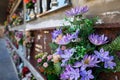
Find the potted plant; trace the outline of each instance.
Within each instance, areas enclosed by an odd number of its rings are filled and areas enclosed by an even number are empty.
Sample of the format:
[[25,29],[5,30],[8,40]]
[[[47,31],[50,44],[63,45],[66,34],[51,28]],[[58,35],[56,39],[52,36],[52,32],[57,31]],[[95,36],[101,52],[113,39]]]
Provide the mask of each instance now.
[[36,55],[35,54],[35,58],[37,61],[37,65],[41,73],[45,73],[43,74],[47,76],[47,80],[56,80],[57,79],[57,75],[56,75],[53,65],[54,67],[53,59],[53,55],[49,54],[45,52],[46,53],[40,53]]
[[[53,41],[52,45],[57,45],[56,50],[53,51],[54,54],[53,59],[54,65],[55,63],[54,68],[60,79],[65,80],[98,80],[100,76],[101,72],[108,72],[110,73],[115,72],[120,70],[118,69],[120,65],[119,65],[120,63],[118,58],[115,53],[115,51],[119,50],[120,45],[117,46],[118,43],[120,43],[120,37],[116,38],[118,39],[111,42],[110,42],[108,37],[104,34],[99,34],[95,33],[95,29],[93,27],[97,19],[97,18],[88,19],[83,16],[88,10],[88,8],[87,6],[83,6],[83,7],[72,8],[71,10],[67,11],[66,10],[66,15],[70,18],[65,18],[70,24],[70,26],[65,26],[58,28],[52,32],[52,41]],[[54,58],[55,56],[55,60],[54,62]],[[64,45],[64,49],[63,47]],[[101,77],[100,79],[102,79]],[[109,80],[108,78],[107,80]]]

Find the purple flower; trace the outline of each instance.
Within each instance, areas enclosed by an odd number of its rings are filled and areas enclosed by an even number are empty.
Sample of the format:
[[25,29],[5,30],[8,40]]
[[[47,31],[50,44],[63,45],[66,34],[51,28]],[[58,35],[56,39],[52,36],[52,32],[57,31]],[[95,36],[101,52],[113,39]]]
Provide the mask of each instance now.
[[71,40],[78,38],[79,30],[76,30],[76,32],[72,34],[68,34],[64,35],[60,41],[59,40],[58,44],[63,45],[65,45],[71,42]]
[[104,51],[104,49],[102,47],[98,53],[98,51],[94,51],[95,55],[96,53],[97,58],[99,58],[103,63],[104,61],[104,68],[108,68],[113,69],[114,66],[116,66],[116,63],[112,62],[113,60],[113,56],[109,56],[109,51]]
[[56,30],[55,29],[52,33],[52,38],[53,40],[57,38],[58,36],[58,35],[62,34],[62,30],[60,29]]
[[68,35],[64,35],[61,40],[60,40],[56,43],[60,45],[65,45],[69,43],[70,43],[71,37],[71,35],[67,34]]
[[15,38],[18,40],[16,41],[20,41],[23,36],[23,35],[22,31],[17,32],[15,34]]
[[80,31],[79,30],[78,28],[76,31],[76,32],[71,35],[71,39],[75,39],[78,38],[78,35]]
[[22,38],[23,37],[23,33],[20,31],[21,32],[16,32],[15,35],[17,38]]
[[101,47],[100,51],[96,51],[96,49],[94,52],[97,57],[103,62],[106,62],[104,61],[109,60],[109,51],[104,51],[103,47],[102,49]]
[[69,65],[68,64],[65,68],[65,70],[60,76],[62,80],[78,80],[78,79],[80,76],[79,71],[80,73],[79,69],[75,69],[73,68]]
[[92,74],[92,70],[87,70],[89,71],[83,70],[85,71],[81,71],[80,74],[82,76],[80,80],[89,80],[94,79],[94,76]]
[[112,62],[114,58],[112,57],[114,56],[110,56],[108,61],[107,59],[104,64],[104,67],[107,68],[113,69],[114,67],[115,65],[116,67],[116,63]]
[[54,53],[60,55],[63,54],[63,50],[61,50],[60,46],[56,49],[56,53]]
[[80,62],[76,62],[74,66],[75,67],[81,67],[81,70],[84,70],[88,67],[98,67],[97,63],[101,62],[97,60],[99,59],[94,55],[85,55],[82,61]]
[[88,7],[86,6],[82,6],[84,7],[78,7],[70,9],[72,10],[66,11],[65,15],[66,14],[68,16],[73,16],[80,15],[87,12],[88,11]]
[[62,57],[62,62],[61,66],[65,66],[68,60],[71,58],[75,51],[75,49],[71,48],[73,49],[68,49],[64,50],[64,53],[62,54],[60,54],[61,59]]
[[104,36],[104,34],[102,35],[98,35],[92,34],[88,37],[90,41],[90,42],[95,45],[101,45],[107,43],[108,41],[107,42],[108,37]]

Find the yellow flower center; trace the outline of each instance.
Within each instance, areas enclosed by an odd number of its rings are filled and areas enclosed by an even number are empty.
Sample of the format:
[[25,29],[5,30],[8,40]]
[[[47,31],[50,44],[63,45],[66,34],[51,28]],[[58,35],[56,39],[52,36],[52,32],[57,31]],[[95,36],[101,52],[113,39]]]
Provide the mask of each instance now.
[[89,60],[87,58],[84,62],[85,64],[89,64]]

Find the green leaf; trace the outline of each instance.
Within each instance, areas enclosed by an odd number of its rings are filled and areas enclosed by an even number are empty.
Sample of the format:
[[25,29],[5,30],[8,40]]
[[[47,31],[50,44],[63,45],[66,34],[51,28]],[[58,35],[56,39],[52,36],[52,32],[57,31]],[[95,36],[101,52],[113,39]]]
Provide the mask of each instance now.
[[54,74],[47,74],[47,80],[58,80],[58,76]]
[[115,40],[111,42],[111,43],[104,46],[102,47],[106,50],[112,51],[116,51],[120,50],[120,36],[118,36]]
[[58,48],[58,45],[54,43],[49,43],[50,48],[54,51]]
[[114,56],[114,59],[116,60],[114,60],[116,64],[115,70],[116,72],[120,72],[120,58],[119,60],[118,56]]
[[58,63],[54,63],[54,66],[55,72],[58,76],[61,72],[61,63],[59,61]]

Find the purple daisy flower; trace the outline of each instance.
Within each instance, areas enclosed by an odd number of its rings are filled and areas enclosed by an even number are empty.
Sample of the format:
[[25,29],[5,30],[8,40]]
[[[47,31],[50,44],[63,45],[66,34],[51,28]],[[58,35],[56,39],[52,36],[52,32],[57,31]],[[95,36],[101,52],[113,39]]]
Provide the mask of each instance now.
[[108,41],[108,37],[104,36],[104,33],[103,35],[99,35],[91,34],[88,38],[92,44],[97,45],[97,46],[100,45],[104,44],[108,42],[107,39]]
[[113,69],[116,65],[117,64],[113,62],[113,58],[114,60],[113,56],[110,56],[108,61],[107,59],[104,64],[104,67],[107,68]]
[[114,60],[113,56],[109,56],[109,51],[104,51],[104,49],[102,47],[98,53],[98,51],[94,51],[95,55],[96,53],[97,58],[99,58],[103,63],[104,61],[104,68],[108,68],[113,69],[114,66],[116,66],[116,63],[113,62],[113,58]]
[[68,49],[64,50],[64,53],[62,54],[60,54],[61,59],[62,57],[62,62],[61,66],[65,66],[68,60],[71,58],[75,51],[75,49],[71,48],[73,49]]
[[85,55],[82,61],[80,62],[76,62],[74,66],[75,67],[80,67],[82,71],[86,69],[88,67],[98,67],[97,63],[101,62],[97,60],[99,59],[94,55]]
[[71,42],[71,40],[78,38],[79,30],[76,30],[76,32],[72,34],[68,34],[64,35],[60,41],[59,40],[58,44],[63,45],[65,45]]
[[86,6],[82,6],[84,7],[77,7],[70,9],[72,10],[66,11],[65,15],[66,14],[68,16],[73,16],[80,15],[87,12],[88,11],[88,7]]
[[62,30],[60,29],[56,30],[55,29],[52,33],[52,38],[53,40],[57,38],[55,37],[58,37],[58,35],[62,34]]
[[100,51],[96,51],[96,49],[94,52],[97,57],[103,62],[107,60],[109,60],[109,51],[104,51],[103,47],[102,49],[101,47]]
[[62,37],[62,38],[57,44],[61,45],[65,45],[69,43],[70,43],[71,37],[71,35],[69,34],[65,35]]
[[71,39],[75,39],[78,38],[78,35],[80,31],[79,30],[78,28],[76,31],[76,32],[71,35]]
[[70,66],[72,65],[67,65],[65,68],[65,70],[60,76],[61,79],[64,80],[79,80],[77,79],[81,76],[80,75],[79,73],[80,73],[79,69],[75,69]]
[[56,53],[54,54],[62,55],[60,54],[64,54],[62,53],[65,51],[61,50],[60,46],[56,49]]
[[92,74],[92,70],[87,70],[89,71],[83,70],[85,71],[81,71],[80,74],[82,76],[80,80],[89,80],[94,79],[94,76]]

